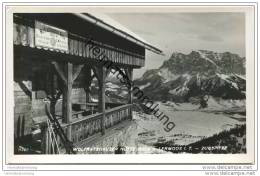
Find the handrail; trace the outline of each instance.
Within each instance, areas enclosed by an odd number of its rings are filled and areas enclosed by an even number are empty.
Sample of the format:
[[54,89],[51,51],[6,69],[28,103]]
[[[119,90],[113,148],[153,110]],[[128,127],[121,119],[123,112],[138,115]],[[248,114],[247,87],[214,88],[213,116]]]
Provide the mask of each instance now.
[[[64,130],[69,127],[70,127],[72,136],[71,137],[71,143],[68,144],[68,146],[65,146],[65,149],[69,147],[73,147],[76,143],[80,142],[88,138],[88,137],[98,133],[101,132],[101,120],[104,116],[103,117],[103,113],[97,113],[85,117],[85,118],[78,119],[67,124],[57,124]],[[133,104],[127,104],[125,105],[119,106],[105,111],[105,117],[104,121],[105,125],[104,126],[105,128],[109,128],[127,119],[129,119],[131,113],[130,113],[132,105]],[[66,141],[65,139],[64,141],[60,141],[62,142]],[[73,149],[72,151],[69,152],[73,152]]]
[[[79,123],[83,121],[89,120],[93,120],[91,119],[96,117],[99,118],[103,117],[102,116],[102,113],[97,113],[90,115],[85,117],[85,118],[78,119],[67,124],[62,125],[62,127],[67,127],[67,126]],[[128,106],[132,106],[132,104],[127,104],[125,105],[124,105],[113,108],[110,109],[105,111],[106,114],[108,114],[115,111],[125,108],[130,107]],[[99,116],[101,117],[98,117]]]
[[127,104],[113,108],[110,109],[105,111],[107,113],[113,112],[113,111],[121,109],[127,107],[132,106],[132,104]]

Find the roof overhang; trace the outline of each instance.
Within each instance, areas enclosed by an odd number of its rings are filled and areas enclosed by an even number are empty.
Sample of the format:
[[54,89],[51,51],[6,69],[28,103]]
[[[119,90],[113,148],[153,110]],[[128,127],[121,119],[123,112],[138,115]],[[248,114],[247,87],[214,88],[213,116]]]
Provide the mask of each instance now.
[[132,42],[136,43],[136,44],[144,47],[144,48],[153,52],[160,55],[163,55],[163,52],[159,49],[151,44],[150,44],[143,39],[138,36],[134,33],[120,24],[119,23],[103,14],[83,13],[73,13],[73,15],[78,17],[91,23],[95,24],[95,25],[111,32]]

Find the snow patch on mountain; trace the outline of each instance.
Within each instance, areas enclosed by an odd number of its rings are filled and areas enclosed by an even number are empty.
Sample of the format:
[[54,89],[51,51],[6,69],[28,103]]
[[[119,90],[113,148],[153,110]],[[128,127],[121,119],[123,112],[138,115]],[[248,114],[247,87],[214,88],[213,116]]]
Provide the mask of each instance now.
[[[198,51],[201,57],[202,58],[206,60],[211,63],[217,67],[218,67],[216,63],[207,57],[207,55],[204,51],[203,53],[202,50],[200,50]],[[218,58],[219,60],[219,57]]]
[[180,75],[173,74],[168,68],[163,68],[158,71],[158,75],[164,78],[164,83],[165,83],[172,80],[176,80]]
[[236,83],[231,80],[230,81],[230,76],[228,75],[222,74],[218,74],[217,72],[217,76],[218,76],[225,81],[230,84],[235,88],[238,90],[239,88],[237,84],[238,83]]
[[176,95],[183,96],[187,94],[189,90],[189,88],[185,86],[180,86],[176,88],[169,91],[170,94]]

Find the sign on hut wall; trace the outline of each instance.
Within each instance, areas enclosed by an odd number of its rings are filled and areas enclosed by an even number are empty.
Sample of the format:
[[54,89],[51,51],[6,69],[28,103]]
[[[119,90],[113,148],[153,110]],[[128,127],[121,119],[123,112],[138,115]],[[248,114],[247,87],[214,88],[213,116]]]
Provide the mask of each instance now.
[[67,50],[68,52],[68,32],[64,30],[48,25],[38,21],[35,21],[35,45],[39,47],[43,47],[53,49],[61,50],[66,52]]

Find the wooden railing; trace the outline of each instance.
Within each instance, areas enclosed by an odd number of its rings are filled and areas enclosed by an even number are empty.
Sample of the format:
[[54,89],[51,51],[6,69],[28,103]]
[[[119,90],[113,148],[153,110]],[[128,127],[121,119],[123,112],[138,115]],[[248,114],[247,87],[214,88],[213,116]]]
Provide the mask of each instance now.
[[[97,114],[90,115],[74,121],[73,122],[69,124],[63,125],[64,131],[66,131],[65,129],[69,126],[71,126],[72,141],[73,143],[77,143],[82,141],[95,134],[101,132],[101,123],[102,113],[95,113]],[[132,105],[130,104],[126,104],[128,105],[124,105],[113,108],[105,111],[105,118],[104,120],[106,129],[115,125],[129,118],[130,118],[130,114]]]

